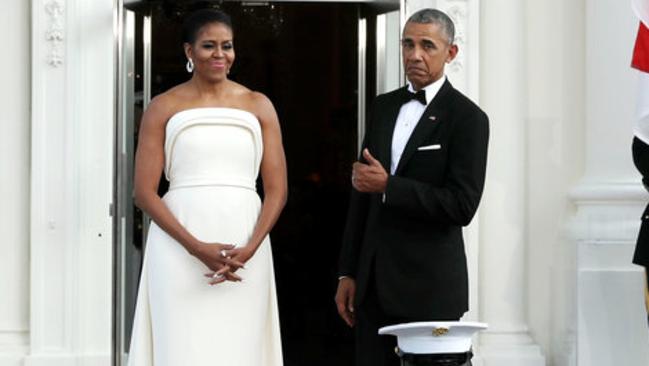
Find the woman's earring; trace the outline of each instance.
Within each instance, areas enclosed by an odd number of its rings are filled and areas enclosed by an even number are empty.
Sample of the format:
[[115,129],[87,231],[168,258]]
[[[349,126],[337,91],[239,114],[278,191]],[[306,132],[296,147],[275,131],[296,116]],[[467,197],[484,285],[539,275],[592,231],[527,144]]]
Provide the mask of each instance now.
[[186,64],[186,69],[188,73],[192,73],[194,69],[194,64],[192,59],[190,58],[189,58]]

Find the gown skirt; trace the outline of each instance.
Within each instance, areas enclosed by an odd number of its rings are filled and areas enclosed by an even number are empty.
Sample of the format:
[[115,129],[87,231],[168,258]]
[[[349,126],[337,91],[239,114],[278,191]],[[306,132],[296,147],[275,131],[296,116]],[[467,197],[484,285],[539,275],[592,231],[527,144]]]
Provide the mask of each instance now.
[[[204,275],[210,270],[153,222],[148,234],[128,361],[129,366],[282,366],[282,354],[270,239],[266,237],[252,258],[237,273],[243,278],[242,282],[225,282],[211,287]],[[261,202],[254,187],[263,148],[259,123],[254,115],[238,109],[220,108],[197,108],[180,112],[172,117],[167,124],[165,146],[165,173],[170,182],[170,189],[162,200],[176,218],[190,233],[203,242],[244,245],[251,236],[261,209]]]

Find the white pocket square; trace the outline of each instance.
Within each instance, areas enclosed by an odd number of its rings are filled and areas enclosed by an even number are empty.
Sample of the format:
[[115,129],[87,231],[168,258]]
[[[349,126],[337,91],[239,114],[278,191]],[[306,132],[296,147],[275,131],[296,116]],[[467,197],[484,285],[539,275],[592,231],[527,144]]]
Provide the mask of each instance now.
[[421,146],[416,149],[419,151],[436,150],[442,149],[440,144],[435,144],[433,145]]

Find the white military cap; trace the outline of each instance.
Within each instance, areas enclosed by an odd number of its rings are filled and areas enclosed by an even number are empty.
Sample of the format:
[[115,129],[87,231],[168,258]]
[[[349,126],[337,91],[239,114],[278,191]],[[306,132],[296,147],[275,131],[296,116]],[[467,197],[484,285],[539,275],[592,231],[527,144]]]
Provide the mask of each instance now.
[[402,353],[417,354],[432,354],[461,353],[468,352],[471,348],[471,339],[475,332],[486,329],[488,324],[472,322],[446,321],[448,322],[420,322],[406,323],[388,326],[381,328],[378,333],[381,335],[393,335],[397,336],[398,347]]

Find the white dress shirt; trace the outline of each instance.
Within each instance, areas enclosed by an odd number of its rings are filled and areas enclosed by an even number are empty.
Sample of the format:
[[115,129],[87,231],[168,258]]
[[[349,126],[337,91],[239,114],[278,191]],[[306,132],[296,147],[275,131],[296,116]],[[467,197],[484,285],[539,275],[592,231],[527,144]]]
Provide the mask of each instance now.
[[[425,87],[426,105],[422,105],[420,102],[414,99],[402,105],[399,112],[394,129],[392,141],[390,174],[394,175],[406,145],[419,120],[422,116],[426,108],[436,95],[447,78],[444,76],[431,84]],[[408,84],[408,92],[416,93],[410,81]]]

